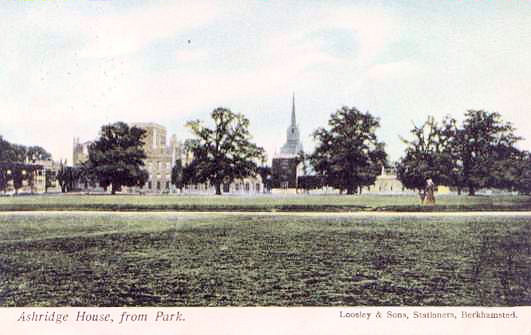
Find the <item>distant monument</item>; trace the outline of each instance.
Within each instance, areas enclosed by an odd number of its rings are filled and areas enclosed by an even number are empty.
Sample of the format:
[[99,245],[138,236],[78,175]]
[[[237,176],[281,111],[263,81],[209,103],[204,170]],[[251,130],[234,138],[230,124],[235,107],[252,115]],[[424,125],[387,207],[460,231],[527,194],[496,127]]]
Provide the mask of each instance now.
[[287,130],[287,141],[281,148],[279,153],[273,158],[272,167],[272,184],[273,188],[278,188],[285,189],[297,187],[297,154],[303,150],[302,142],[301,144],[299,130],[296,122],[295,105],[295,97],[293,94],[291,116],[291,123]]

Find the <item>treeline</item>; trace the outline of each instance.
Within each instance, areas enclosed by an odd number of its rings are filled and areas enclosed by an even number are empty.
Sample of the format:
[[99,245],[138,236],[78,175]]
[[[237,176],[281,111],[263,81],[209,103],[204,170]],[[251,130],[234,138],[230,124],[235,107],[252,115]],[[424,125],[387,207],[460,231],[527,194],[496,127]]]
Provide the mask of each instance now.
[[426,186],[426,179],[432,179],[435,184],[454,187],[460,195],[463,190],[467,190],[469,195],[474,195],[478,189],[489,188],[503,189],[527,194],[531,193],[531,156],[529,151],[519,150],[515,144],[522,139],[515,135],[515,130],[511,123],[503,121],[499,113],[480,110],[468,110],[464,116],[464,120],[460,125],[454,118],[446,117],[438,122],[431,116],[423,125],[414,127],[410,132],[412,139],[402,139],[407,145],[405,154],[396,165],[397,175],[400,181],[408,188],[422,191]]
[[0,134],[0,192],[6,192],[9,184],[11,183],[16,194],[22,186],[25,181],[32,189],[34,184],[34,173],[43,167],[32,163],[39,161],[51,160],[51,154],[41,147],[39,146],[27,146],[11,143],[4,139]]
[[51,154],[41,147],[39,146],[27,146],[16,144],[11,143],[6,140],[0,135],[0,162],[14,162],[21,163],[25,162],[34,163],[37,161],[43,161],[51,159]]
[[[464,120],[460,125],[454,118],[446,117],[438,123],[432,116],[422,126],[415,126],[410,131],[410,138],[401,138],[406,145],[405,155],[394,165],[398,178],[406,188],[419,191],[421,198],[430,178],[436,185],[454,187],[460,195],[464,189],[471,195],[475,195],[478,189],[493,188],[519,192],[523,194],[531,194],[531,155],[529,151],[517,149],[517,143],[522,139],[515,135],[515,130],[511,123],[503,121],[499,113],[480,110],[468,110],[464,116]],[[373,185],[382,168],[391,166],[388,162],[383,143],[378,141],[375,131],[379,126],[379,120],[368,113],[362,113],[355,108],[343,107],[331,116],[328,122],[329,128],[318,128],[313,134],[316,145],[314,152],[309,154],[300,153],[296,160],[303,163],[305,170],[312,170],[298,179],[298,187],[307,190],[330,186],[351,194],[360,191],[363,187]]]
[[[311,134],[316,144],[314,151],[306,154],[302,152],[295,158],[298,165],[302,164],[305,174],[298,178],[298,188],[309,190],[329,186],[351,195],[360,191],[364,187],[373,185],[382,167],[394,167],[398,178],[406,188],[417,190],[422,194],[429,178],[437,185],[453,186],[460,194],[464,189],[471,195],[484,188],[497,188],[527,194],[531,193],[531,154],[527,151],[518,149],[517,143],[522,139],[515,135],[515,129],[509,122],[505,122],[498,113],[479,110],[470,110],[465,113],[463,123],[458,123],[454,118],[446,117],[438,122],[431,116],[420,126],[414,126],[410,131],[410,137],[401,139],[406,145],[404,156],[393,166],[388,161],[384,143],[377,138],[376,131],[380,126],[380,120],[368,112],[362,113],[354,107],[342,107],[330,116],[327,127],[320,127]],[[171,183],[181,189],[186,185],[209,183],[220,195],[223,184],[229,184],[235,180],[260,174],[265,189],[271,189],[271,167],[267,166],[264,149],[253,143],[249,130],[249,119],[226,108],[216,108],[211,114],[213,126],[209,127],[199,120],[189,121],[187,125],[194,137],[185,141],[184,148],[185,162],[177,159],[172,170]],[[150,177],[144,166],[145,159],[144,144],[145,130],[118,122],[102,126],[99,138],[88,147],[88,161],[77,167],[71,167],[61,164],[56,176],[63,192],[72,190],[79,184],[98,185],[106,189],[110,187],[113,194],[124,187],[143,187]],[[0,137],[0,162],[33,162],[52,157],[41,147],[27,147],[11,144]],[[17,166],[11,166],[9,177],[6,168],[0,171],[0,188],[4,184]]]

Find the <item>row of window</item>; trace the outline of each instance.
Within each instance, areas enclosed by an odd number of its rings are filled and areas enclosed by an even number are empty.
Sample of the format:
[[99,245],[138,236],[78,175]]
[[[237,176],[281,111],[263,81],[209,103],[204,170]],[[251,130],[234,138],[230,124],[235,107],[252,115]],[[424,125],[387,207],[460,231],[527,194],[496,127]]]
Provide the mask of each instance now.
[[[162,183],[160,182],[162,181],[157,181],[155,185],[157,190],[161,190]],[[148,189],[152,190],[154,185],[152,181],[148,181]],[[170,182],[168,181],[166,181],[165,184],[165,190],[169,190],[170,186]]]
[[162,169],[170,170],[171,168],[171,163],[169,162],[159,162],[155,163],[149,162],[147,165],[149,170],[153,170],[153,169],[158,167],[158,170],[164,170]]

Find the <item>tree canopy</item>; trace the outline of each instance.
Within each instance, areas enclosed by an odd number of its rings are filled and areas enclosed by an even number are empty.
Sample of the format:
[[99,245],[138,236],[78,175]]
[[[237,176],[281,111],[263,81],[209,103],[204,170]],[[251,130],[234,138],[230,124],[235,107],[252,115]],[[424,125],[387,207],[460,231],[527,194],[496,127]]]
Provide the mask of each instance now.
[[463,188],[468,188],[469,194],[473,196],[478,188],[489,188],[514,189],[519,182],[525,165],[525,154],[514,146],[520,138],[515,135],[513,126],[509,123],[502,120],[500,114],[481,110],[470,110],[465,113],[464,122],[460,127],[455,119],[447,117],[439,124],[431,117],[420,127],[415,126],[411,131],[414,140],[403,140],[407,145],[405,156],[397,163],[397,174],[400,181],[408,188],[422,190],[426,185],[426,180],[430,177],[436,184],[456,187],[459,194]]
[[20,162],[18,163],[26,162],[35,163],[36,161],[47,160],[51,160],[51,154],[43,148],[39,146],[27,146],[16,144],[11,143],[4,139],[0,134],[0,162]]
[[208,182],[215,187],[217,196],[221,194],[221,184],[229,183],[236,179],[241,179],[256,174],[259,162],[264,160],[264,149],[251,142],[251,136],[248,129],[249,125],[249,120],[239,113],[234,113],[229,109],[219,107],[210,114],[214,123],[213,129],[208,127],[198,120],[188,122],[187,125],[195,136],[194,140],[187,143],[193,156],[192,162],[184,169],[185,181],[192,180],[197,183]]
[[474,195],[477,188],[506,186],[510,187],[510,178],[500,176],[499,173],[503,167],[503,162],[507,163],[512,161],[518,152],[514,145],[520,138],[514,134],[514,129],[511,123],[503,121],[500,114],[495,112],[488,112],[481,110],[470,110],[465,113],[465,119],[463,123],[462,128],[457,130],[456,140],[452,145],[456,149],[458,158],[461,165],[459,171],[465,183],[469,190],[469,195]]
[[142,187],[146,182],[148,178],[148,173],[143,168],[146,155],[143,148],[144,144],[143,140],[146,130],[135,127],[129,127],[126,123],[120,122],[113,123],[115,124],[104,125],[101,129],[99,138],[89,146],[89,157],[86,165],[88,170],[104,189],[111,185],[111,191],[113,195],[124,186],[138,186]]
[[429,117],[427,121],[420,127],[414,126],[410,132],[414,140],[401,139],[407,145],[405,155],[396,165],[397,177],[406,188],[418,190],[422,197],[428,179],[432,179],[435,184],[439,185],[448,183],[448,173],[452,170],[447,166],[453,164],[447,152],[449,145],[448,135],[443,135],[440,127],[433,117]]
[[378,141],[375,131],[380,126],[378,120],[369,113],[363,113],[353,107],[343,107],[333,114],[328,122],[329,129],[319,128],[312,134],[317,143],[315,150],[309,157],[310,163],[317,174],[323,176],[325,184],[347,191],[348,194],[353,194],[360,187],[373,184],[380,171],[381,167],[385,163],[387,155],[384,150],[384,143]]

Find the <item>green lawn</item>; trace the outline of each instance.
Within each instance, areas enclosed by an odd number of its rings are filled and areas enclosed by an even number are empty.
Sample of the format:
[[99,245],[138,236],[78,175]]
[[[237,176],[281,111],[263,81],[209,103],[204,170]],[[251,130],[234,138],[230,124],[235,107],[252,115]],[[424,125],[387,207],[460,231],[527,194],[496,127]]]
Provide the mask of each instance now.
[[355,217],[341,214],[317,215],[273,214],[161,213],[2,213],[0,217],[0,306],[224,306],[273,305],[277,306],[392,305],[431,305],[444,306],[463,305],[502,306],[531,304],[531,216],[455,216],[365,215]]
[[341,211],[374,210],[410,211],[429,210],[448,210],[452,211],[475,210],[531,210],[531,196],[466,196],[444,195],[437,197],[437,206],[419,206],[419,198],[414,195],[363,195],[359,196],[335,195],[299,195],[279,196],[265,195],[243,196],[167,195],[153,196],[117,195],[36,195],[34,196],[0,197],[0,211],[27,210],[136,210],[144,211],[149,210],[170,210],[217,211],[230,210],[253,211]]

